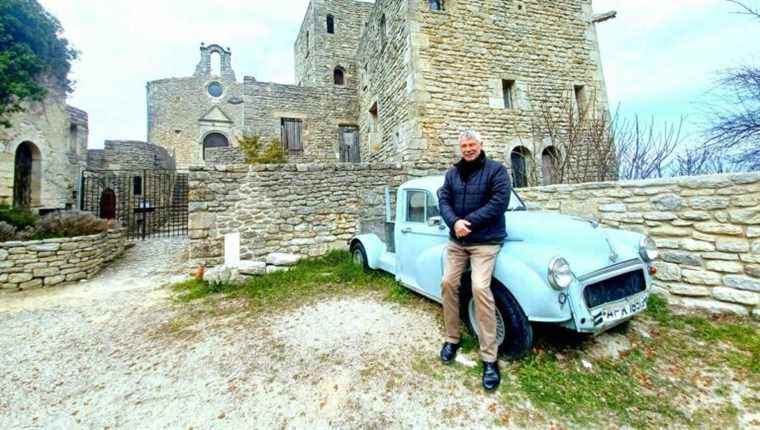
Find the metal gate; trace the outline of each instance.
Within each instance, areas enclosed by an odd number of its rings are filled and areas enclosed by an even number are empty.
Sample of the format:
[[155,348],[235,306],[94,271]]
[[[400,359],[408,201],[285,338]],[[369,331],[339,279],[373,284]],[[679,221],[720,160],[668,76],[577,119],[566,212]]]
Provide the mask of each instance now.
[[188,214],[188,174],[169,170],[152,170],[83,170],[80,185],[80,209],[94,214],[102,218],[114,219],[115,223],[127,229],[128,239],[143,239],[154,237],[187,236]]

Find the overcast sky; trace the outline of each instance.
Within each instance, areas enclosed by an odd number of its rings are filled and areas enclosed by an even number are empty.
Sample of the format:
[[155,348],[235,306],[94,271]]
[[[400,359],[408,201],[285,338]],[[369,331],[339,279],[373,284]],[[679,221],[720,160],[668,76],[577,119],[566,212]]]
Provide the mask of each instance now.
[[[90,147],[102,147],[104,139],[127,139],[144,140],[146,136],[146,114],[145,83],[150,80],[191,75],[198,61],[200,43],[217,43],[232,48],[233,67],[240,81],[245,74],[255,76],[257,80],[294,83],[292,46],[309,0],[208,0],[202,1],[174,0],[40,0],[41,4],[59,18],[65,30],[65,35],[82,54],[72,69],[77,88],[68,103],[90,112]],[[723,68],[745,62],[760,61],[760,23],[737,13],[725,0],[594,0],[595,12],[618,11],[618,18],[598,25],[603,62],[612,108],[619,104],[626,115],[656,116],[658,120],[675,120],[686,115],[688,128],[695,137],[702,121],[700,104],[708,100],[716,73]]]

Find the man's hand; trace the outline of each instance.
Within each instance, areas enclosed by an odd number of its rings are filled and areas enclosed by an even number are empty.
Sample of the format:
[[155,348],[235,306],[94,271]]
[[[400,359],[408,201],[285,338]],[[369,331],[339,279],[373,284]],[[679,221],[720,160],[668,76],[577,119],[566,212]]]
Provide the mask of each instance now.
[[465,237],[471,233],[470,226],[471,225],[469,221],[461,219],[455,223],[454,228],[455,235],[457,238],[461,238]]

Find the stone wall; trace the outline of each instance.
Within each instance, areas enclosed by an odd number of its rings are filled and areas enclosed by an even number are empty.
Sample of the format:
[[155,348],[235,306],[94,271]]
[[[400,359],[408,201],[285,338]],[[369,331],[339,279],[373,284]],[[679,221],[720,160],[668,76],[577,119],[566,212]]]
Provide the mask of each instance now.
[[8,129],[0,127],[0,204],[13,204],[16,155],[20,147],[31,148],[33,161],[29,178],[31,191],[31,209],[72,207],[76,203],[77,178],[81,169],[85,167],[87,155],[88,123],[87,113],[67,105],[63,94],[51,88],[48,96],[41,102],[24,104],[27,111],[11,115],[10,120],[13,126]]
[[348,87],[305,87],[261,82],[257,82],[251,78],[246,77],[244,82],[246,107],[245,116],[245,129],[251,134],[261,136],[267,144],[272,138],[281,139],[281,118],[301,119],[303,123],[302,135],[303,153],[299,156],[290,156],[289,160],[296,162],[303,160],[310,162],[336,162],[339,158],[339,125],[356,125],[357,99],[355,90]]
[[530,206],[551,211],[596,218],[605,225],[647,234],[655,240],[660,252],[660,259],[656,264],[655,285],[673,304],[713,312],[760,316],[760,189],[760,172],[742,174],[731,174],[651,180],[550,186],[520,190],[520,194]]
[[96,235],[22,242],[16,241],[0,243],[0,289],[20,289],[52,286],[87,279],[98,273],[106,264],[122,254],[126,243],[123,228]]
[[242,259],[257,259],[274,252],[288,252],[306,256],[321,255],[333,248],[344,248],[348,239],[358,230],[360,219],[375,219],[384,213],[384,190],[386,186],[397,186],[406,178],[399,166],[338,163],[334,164],[304,164],[198,167],[190,170],[190,197],[189,232],[191,243],[191,258],[193,262],[213,266],[223,263],[223,237],[225,233],[240,232]]
[[227,165],[234,164],[246,164],[245,156],[239,147],[229,147],[225,148],[217,148],[207,149],[206,154],[206,162],[208,165],[221,164]]
[[89,169],[102,170],[132,170],[137,171],[145,169],[157,169],[172,170],[176,167],[174,160],[165,148],[140,141],[106,140],[103,149],[88,150],[87,166]]

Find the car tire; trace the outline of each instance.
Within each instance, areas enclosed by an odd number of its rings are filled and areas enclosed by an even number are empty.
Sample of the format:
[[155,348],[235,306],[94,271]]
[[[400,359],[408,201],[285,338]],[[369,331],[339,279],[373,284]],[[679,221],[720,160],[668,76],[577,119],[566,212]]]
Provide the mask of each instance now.
[[[497,321],[497,332],[499,329],[498,325],[501,324],[503,334],[497,333],[497,343],[502,336],[498,348],[499,355],[509,360],[515,360],[523,357],[531,350],[533,342],[533,331],[530,323],[519,304],[505,286],[493,279],[491,289],[495,302]],[[475,309],[471,286],[470,273],[468,272],[463,277],[459,293],[460,315],[470,333],[474,336],[478,337],[478,331],[476,327],[476,319],[471,313]]]
[[362,244],[358,241],[354,241],[350,246],[350,250],[351,258],[354,264],[360,265],[365,272],[369,272],[371,270],[368,263],[366,252]]

